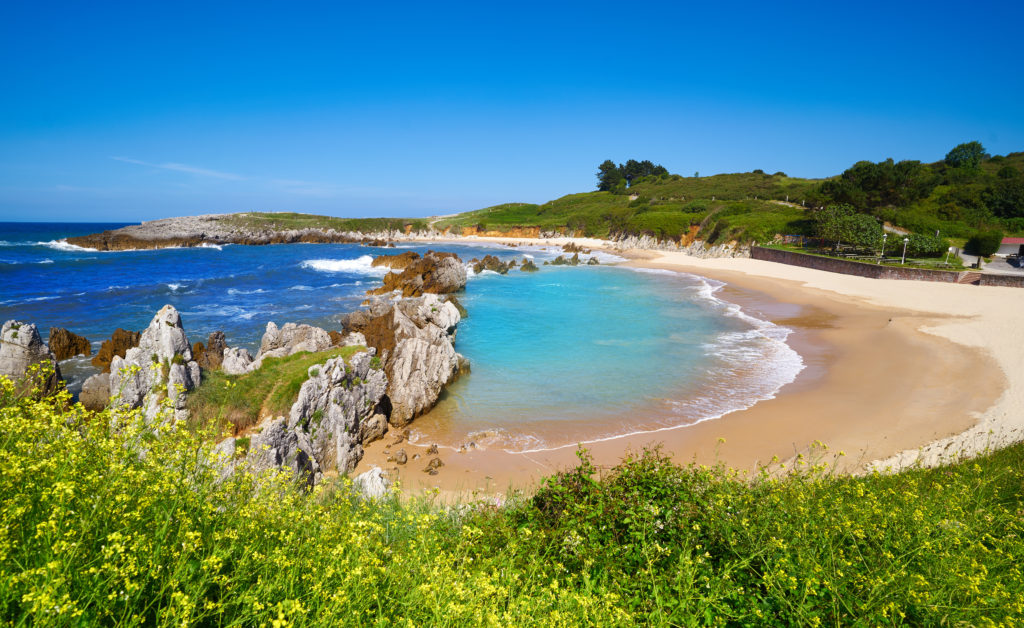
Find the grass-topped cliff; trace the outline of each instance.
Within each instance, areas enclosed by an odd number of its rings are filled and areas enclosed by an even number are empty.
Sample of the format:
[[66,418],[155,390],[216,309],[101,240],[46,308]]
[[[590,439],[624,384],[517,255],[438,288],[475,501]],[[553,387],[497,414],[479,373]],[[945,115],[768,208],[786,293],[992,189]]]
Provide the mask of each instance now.
[[0,618],[12,625],[538,625],[1014,625],[1024,613],[1024,446],[1020,445],[950,467],[855,478],[834,476],[827,467],[802,459],[788,475],[749,477],[714,468],[676,465],[652,452],[629,458],[613,469],[596,470],[584,456],[578,469],[549,478],[535,495],[445,508],[425,497],[368,502],[355,497],[344,478],[305,493],[286,475],[257,480],[243,473],[222,480],[219,467],[210,463],[210,434],[148,425],[137,412],[117,420],[105,413],[93,415],[61,396],[40,401],[16,396],[10,381],[0,377]]

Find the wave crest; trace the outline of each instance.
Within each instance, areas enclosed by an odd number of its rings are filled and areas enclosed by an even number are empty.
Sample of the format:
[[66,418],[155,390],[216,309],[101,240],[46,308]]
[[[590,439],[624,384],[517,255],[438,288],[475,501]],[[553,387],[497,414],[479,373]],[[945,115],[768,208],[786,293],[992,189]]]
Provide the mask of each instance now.
[[369,255],[364,255],[354,259],[312,259],[303,261],[300,265],[304,268],[321,272],[336,273],[344,272],[345,273],[367,275],[384,276],[391,270],[386,267],[372,267],[373,257]]

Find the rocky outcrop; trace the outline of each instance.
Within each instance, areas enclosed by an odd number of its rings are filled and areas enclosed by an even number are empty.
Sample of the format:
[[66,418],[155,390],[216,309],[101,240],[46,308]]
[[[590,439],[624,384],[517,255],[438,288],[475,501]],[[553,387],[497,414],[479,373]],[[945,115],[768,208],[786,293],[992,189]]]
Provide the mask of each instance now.
[[421,297],[402,300],[392,305],[374,303],[369,309],[346,316],[343,320],[346,329],[364,334],[368,346],[376,348],[388,378],[387,394],[392,406],[389,419],[391,425],[401,427],[433,407],[443,389],[458,377],[464,358],[455,352],[454,345],[457,325],[461,318],[457,307],[432,293]]
[[91,346],[88,340],[63,328],[51,328],[49,333],[48,344],[50,350],[58,361],[62,361],[78,355],[90,356],[92,352]]
[[79,402],[87,409],[93,411],[100,411],[108,406],[110,395],[110,373],[98,373],[86,379],[79,394]]
[[224,331],[217,331],[210,334],[206,344],[198,342],[193,345],[193,357],[202,369],[211,370],[219,370],[222,364],[224,352],[227,347]]
[[507,274],[510,268],[510,263],[503,262],[498,258],[492,255],[486,255],[482,260],[471,260],[473,271],[475,274],[479,274],[486,270],[502,274]]
[[385,498],[391,486],[391,482],[388,478],[383,470],[375,466],[367,471],[357,476],[353,480],[353,486],[364,498],[379,500]]
[[619,236],[613,239],[612,243],[614,248],[618,250],[640,249],[653,250],[678,251],[699,258],[750,257],[750,245],[736,242],[731,242],[715,245],[709,245],[701,240],[691,240],[688,236],[678,241],[670,239],[664,240],[645,235],[640,236],[631,235],[629,236]]
[[232,375],[241,375],[251,371],[254,360],[248,350],[244,348],[229,348],[224,351],[222,360],[221,369],[225,374]]
[[304,324],[287,323],[279,328],[274,322],[269,322],[266,327],[256,359],[260,360],[267,357],[283,357],[304,351],[309,352],[319,352],[328,350],[333,344],[331,337],[326,331],[318,327]]
[[[14,381],[20,392],[25,392],[38,386],[43,395],[54,392],[60,384],[61,375],[59,367],[53,354],[42,340],[35,324],[28,324],[10,320],[4,323],[0,335],[0,376],[5,376]],[[29,369],[34,365],[45,365],[53,369],[45,379],[30,376]]]
[[535,272],[539,270],[535,263],[530,258],[524,258],[520,266],[520,270],[524,272]]
[[386,295],[396,291],[404,298],[423,296],[423,294],[445,294],[455,292],[464,288],[467,280],[467,272],[459,257],[453,253],[428,251],[424,256],[411,261],[399,272],[392,272],[383,277],[383,286],[367,291],[368,295]]
[[165,305],[141,334],[138,346],[128,350],[124,358],[115,357],[111,363],[110,388],[116,406],[123,408],[142,408],[149,421],[154,421],[160,413],[160,403],[168,398],[173,411],[173,420],[186,420],[188,413],[185,405],[187,392],[198,386],[200,382],[200,367],[193,359],[192,349],[186,337],[178,311],[172,305]]
[[558,266],[563,265],[576,266],[580,264],[579,254],[575,253],[572,258],[568,258],[568,259],[561,255],[558,256],[552,260],[544,262],[544,265],[551,265]]
[[373,259],[371,266],[376,267],[385,267],[397,270],[403,270],[411,264],[420,259],[420,255],[413,251],[407,251],[396,255],[382,255]]
[[310,485],[317,483],[325,472],[349,473],[354,469],[363,456],[363,445],[382,436],[389,408],[386,398],[387,378],[382,369],[376,367],[371,350],[350,356],[348,363],[341,357],[329,359],[324,364],[311,367],[308,372],[309,378],[302,386],[288,416],[271,421],[252,438],[248,456],[251,467],[256,472],[274,468],[288,468]]
[[142,333],[125,330],[118,327],[114,332],[111,338],[103,341],[99,350],[91,361],[92,365],[100,368],[104,372],[110,372],[110,366],[114,357],[117,356],[124,358],[128,350],[139,345],[140,338]]

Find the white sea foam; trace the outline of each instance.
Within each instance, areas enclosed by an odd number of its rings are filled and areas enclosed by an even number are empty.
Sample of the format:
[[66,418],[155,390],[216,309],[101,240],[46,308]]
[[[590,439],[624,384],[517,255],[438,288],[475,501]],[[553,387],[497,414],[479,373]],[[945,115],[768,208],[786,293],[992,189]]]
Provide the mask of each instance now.
[[79,252],[84,251],[95,252],[98,250],[94,248],[76,246],[67,242],[65,238],[59,240],[41,241],[34,244],[48,247],[56,250],[72,252]]
[[181,289],[184,285],[185,284],[173,283],[168,283],[167,286],[172,292],[175,292]]
[[306,260],[301,263],[301,267],[317,271],[333,273],[343,272],[354,274],[383,276],[392,270],[386,267],[372,267],[373,257],[369,255],[364,255],[354,259],[316,259]]
[[215,249],[219,251],[223,249],[223,245],[219,245],[206,242],[200,244],[195,248],[204,248]]
[[267,292],[260,288],[252,290],[243,290],[231,288],[226,293],[233,296],[238,295],[244,295],[261,294]]
[[53,260],[48,258],[43,258],[45,259],[40,260],[34,263],[41,264],[51,264],[55,262]]
[[288,290],[297,291],[309,291],[314,289],[311,286],[303,285],[295,285],[288,288]]

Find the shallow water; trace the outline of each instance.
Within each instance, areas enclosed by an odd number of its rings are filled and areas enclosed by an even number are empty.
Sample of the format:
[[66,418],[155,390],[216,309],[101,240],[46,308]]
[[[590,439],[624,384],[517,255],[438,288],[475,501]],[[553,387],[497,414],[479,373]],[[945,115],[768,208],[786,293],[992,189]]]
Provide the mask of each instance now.
[[[799,356],[784,343],[788,330],[749,317],[713,295],[718,284],[694,276],[601,266],[543,267],[536,273],[483,274],[471,277],[462,300],[470,315],[459,326],[456,349],[470,359],[473,371],[450,388],[435,411],[414,423],[414,438],[424,430],[449,447],[472,441],[479,446],[523,450],[565,445],[581,440],[681,425],[712,418],[771,396],[802,368]],[[236,246],[105,253],[71,247],[59,241],[64,237],[118,226],[0,223],[0,320],[16,319],[37,324],[45,339],[50,326],[61,326],[91,339],[94,349],[118,327],[141,330],[164,303],[178,307],[191,342],[204,341],[211,331],[224,330],[229,344],[257,348],[267,321],[309,323],[336,330],[341,314],[356,308],[387,270],[370,267],[372,256],[397,250],[338,244]],[[531,256],[540,264],[561,252],[554,249],[436,244],[400,246],[422,252],[430,248],[455,251],[465,260],[491,253],[505,259]],[[86,358],[78,358],[61,363],[73,391],[93,371]]]

